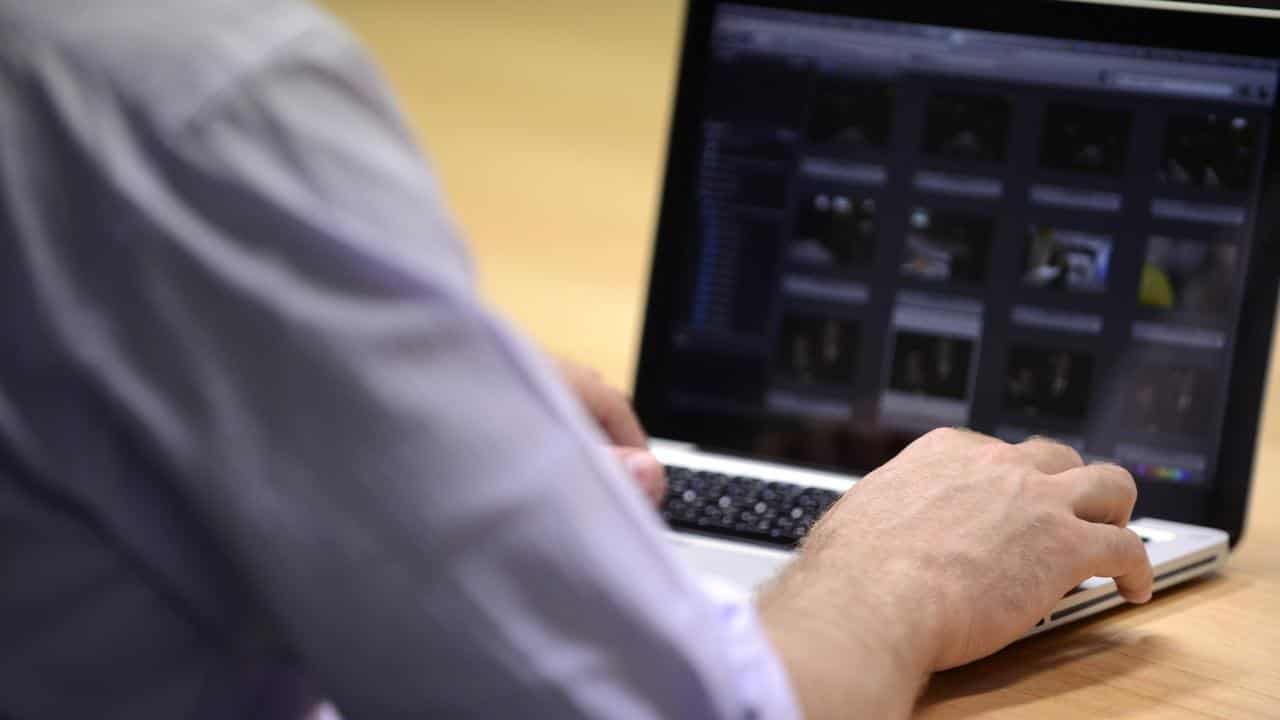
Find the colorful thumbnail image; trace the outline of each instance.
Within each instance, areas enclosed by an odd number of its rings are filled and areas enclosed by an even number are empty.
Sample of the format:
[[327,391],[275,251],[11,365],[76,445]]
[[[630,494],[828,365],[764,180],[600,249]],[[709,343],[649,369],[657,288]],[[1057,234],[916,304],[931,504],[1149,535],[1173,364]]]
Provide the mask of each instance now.
[[799,201],[790,254],[792,260],[807,263],[857,268],[869,266],[873,260],[878,226],[876,201],[871,198],[861,198],[847,193],[820,191],[804,194]]
[[949,211],[937,211],[917,206],[910,213],[906,239],[905,259],[900,269],[904,275],[923,280],[978,285],[985,281],[995,222],[989,218]]
[[1041,149],[1041,165],[1047,168],[1111,175],[1121,175],[1125,166],[1132,116],[1129,111],[1073,104],[1054,103],[1049,105],[1046,111]]
[[808,126],[806,136],[811,143],[830,144],[858,148],[887,146],[892,122],[894,93],[889,85],[836,75],[823,75],[818,78],[814,94],[814,107]]
[[1184,367],[1148,366],[1139,369],[1127,393],[1126,402],[1127,423],[1134,429],[1144,432],[1185,435],[1204,435],[1211,429],[1215,404],[1215,375],[1211,370]]
[[1028,231],[1028,241],[1026,267],[1022,282],[1029,287],[1059,289],[1074,292],[1098,293],[1105,291],[1111,263],[1112,237],[1046,226],[1031,226]]
[[914,332],[901,331],[897,333],[891,370],[890,387],[894,390],[940,398],[965,399],[968,393],[970,371],[974,349],[974,341]]
[[1139,303],[1144,307],[1160,310],[1179,311],[1225,315],[1229,313],[1236,285],[1239,261],[1239,247],[1231,242],[1207,242],[1153,235],[1148,241],[1139,292]]
[[1192,471],[1179,467],[1159,465],[1137,464],[1130,468],[1135,476],[1146,479],[1183,483],[1190,481],[1197,476]]
[[1166,130],[1160,174],[1162,179],[1172,183],[1216,189],[1246,190],[1251,184],[1258,157],[1259,127],[1260,121],[1247,117],[1230,113],[1210,113],[1203,115],[1183,115],[1170,117]]
[[938,94],[929,98],[923,148],[927,154],[971,161],[1002,162],[1005,157],[1010,121],[1011,109],[1008,99],[998,96],[967,94]]
[[859,343],[859,325],[854,321],[839,319],[804,313],[789,312],[783,317],[775,364],[776,372],[784,379],[803,384],[851,384],[855,373]]
[[1065,350],[1026,346],[1016,346],[1010,349],[1006,373],[1003,403],[1005,410],[1035,416],[1050,416],[1071,419],[1082,419],[1087,415],[1094,372],[1094,359],[1089,355]]

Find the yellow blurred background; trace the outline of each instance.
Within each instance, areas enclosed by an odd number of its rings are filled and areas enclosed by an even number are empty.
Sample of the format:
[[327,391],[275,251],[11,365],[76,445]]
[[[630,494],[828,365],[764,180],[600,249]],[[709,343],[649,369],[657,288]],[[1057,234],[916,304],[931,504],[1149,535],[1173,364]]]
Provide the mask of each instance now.
[[631,388],[668,122],[684,3],[674,0],[592,3],[576,0],[329,0],[324,4],[352,25],[383,67],[444,184],[447,197],[475,255],[485,295],[529,334],[552,350],[593,364],[616,386]]

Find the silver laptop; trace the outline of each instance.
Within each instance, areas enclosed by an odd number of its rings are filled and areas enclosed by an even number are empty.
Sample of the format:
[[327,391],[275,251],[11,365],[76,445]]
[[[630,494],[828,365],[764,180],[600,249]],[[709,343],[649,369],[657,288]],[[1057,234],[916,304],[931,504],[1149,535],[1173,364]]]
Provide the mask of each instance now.
[[[663,507],[673,542],[698,573],[749,594],[787,563],[797,542],[841,492],[931,428],[964,425],[1013,442],[1035,435],[1057,438],[1088,458],[1120,463],[1134,474],[1141,492],[1132,528],[1146,540],[1158,590],[1216,570],[1242,534],[1277,297],[1274,220],[1262,201],[1280,188],[1273,129],[1280,64],[1280,12],[1189,4],[998,0],[983,4],[690,1],[636,391],[636,405],[668,470],[671,488]],[[1112,580],[1094,578],[1069,595],[1035,628],[1038,632],[1121,604]]]

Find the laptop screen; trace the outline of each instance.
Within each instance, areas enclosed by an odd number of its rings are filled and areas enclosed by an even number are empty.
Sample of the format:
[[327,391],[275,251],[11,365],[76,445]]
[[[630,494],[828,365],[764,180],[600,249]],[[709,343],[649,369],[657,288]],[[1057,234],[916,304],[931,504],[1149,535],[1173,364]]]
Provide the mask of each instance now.
[[[721,4],[713,17],[697,129],[697,165],[682,277],[673,286],[663,357],[662,413],[697,418],[699,441],[760,456],[857,471],[875,468],[925,431],[940,426],[968,426],[1011,441],[1042,434],[1067,442],[1089,459],[1117,461],[1146,482],[1206,487],[1214,483],[1246,273],[1250,265],[1280,65],[1275,59],[1193,52]],[[717,431],[717,418],[736,419],[732,433]]]

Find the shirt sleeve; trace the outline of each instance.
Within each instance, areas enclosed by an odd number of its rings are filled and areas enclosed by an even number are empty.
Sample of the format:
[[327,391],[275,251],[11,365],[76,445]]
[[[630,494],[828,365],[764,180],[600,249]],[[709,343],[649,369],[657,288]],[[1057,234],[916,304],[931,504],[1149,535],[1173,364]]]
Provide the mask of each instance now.
[[749,603],[711,598],[671,554],[656,516],[608,455],[595,431],[539,354],[483,306],[472,286],[464,252],[439,205],[437,189],[380,81],[354,43],[326,32],[300,36],[208,103],[176,132],[119,131],[99,121],[102,171],[111,220],[92,243],[66,243],[41,249],[39,289],[82,366],[155,451],[181,495],[227,553],[287,644],[347,718],[400,717],[793,718],[799,715],[786,678]]

